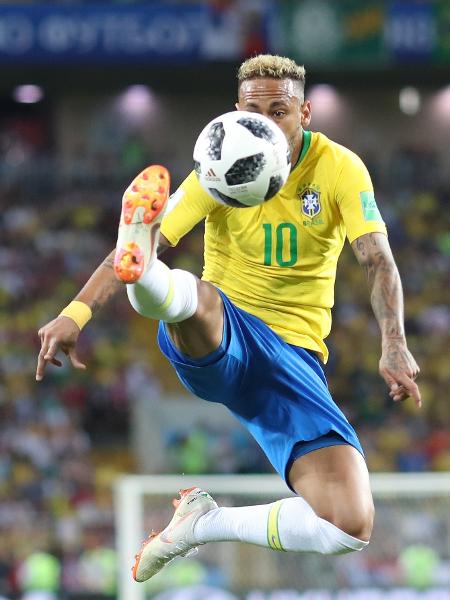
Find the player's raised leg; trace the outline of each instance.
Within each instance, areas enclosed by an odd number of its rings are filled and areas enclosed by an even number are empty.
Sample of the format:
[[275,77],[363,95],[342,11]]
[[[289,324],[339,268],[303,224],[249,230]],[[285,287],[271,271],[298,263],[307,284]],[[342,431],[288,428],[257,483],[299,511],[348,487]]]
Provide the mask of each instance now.
[[132,574],[137,581],[143,581],[151,577],[177,556],[186,556],[195,546],[215,541],[239,541],[267,547],[279,551],[308,552],[335,555],[362,550],[368,543],[372,529],[373,507],[367,473],[364,460],[357,450],[348,444],[319,449],[297,459],[290,470],[290,482],[293,488],[305,497],[286,498],[270,504],[242,507],[218,507],[210,496],[198,488],[181,491],[181,499],[170,524],[160,533],[152,533],[144,543],[135,561]]
[[124,193],[114,264],[114,269],[118,279],[127,284],[127,291],[130,302],[137,312],[148,318],[165,321],[176,346],[185,353],[193,357],[204,356],[215,350],[221,342],[223,325],[222,302],[217,290],[211,284],[201,281],[189,272],[178,269],[170,269],[156,257],[160,224],[167,206],[169,195],[170,177],[166,168],[153,164],[137,176]]

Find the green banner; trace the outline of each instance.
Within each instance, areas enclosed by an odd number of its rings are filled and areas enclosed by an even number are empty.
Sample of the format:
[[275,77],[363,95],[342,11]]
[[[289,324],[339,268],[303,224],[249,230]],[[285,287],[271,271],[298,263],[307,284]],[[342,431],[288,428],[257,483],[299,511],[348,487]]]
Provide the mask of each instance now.
[[385,15],[384,3],[378,2],[361,2],[357,0],[342,0],[338,3],[324,0],[306,0],[299,2],[289,1],[282,2],[280,15],[283,34],[283,51],[300,62],[309,65],[338,66],[341,61],[343,67],[363,65],[369,63],[384,64],[387,58],[383,42]]
[[450,67],[450,0],[429,0],[425,2],[410,0],[363,1],[359,0],[286,0],[278,5],[281,30],[280,50],[302,63],[317,67],[348,68],[355,67],[384,68],[400,64],[446,64]]
[[437,43],[436,54],[435,56],[438,63],[443,63],[450,68],[450,0],[439,0],[436,8],[437,26]]

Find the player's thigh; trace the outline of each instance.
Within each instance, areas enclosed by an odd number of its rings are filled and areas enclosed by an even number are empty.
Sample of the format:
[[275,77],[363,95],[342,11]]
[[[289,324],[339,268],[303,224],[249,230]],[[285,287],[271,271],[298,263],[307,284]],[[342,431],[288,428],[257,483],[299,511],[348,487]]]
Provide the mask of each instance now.
[[222,340],[223,328],[223,304],[221,296],[215,287],[209,283],[204,281],[198,280],[197,284],[198,296],[198,304],[197,309],[194,315],[188,319],[179,323],[166,324],[167,329],[177,349],[189,356],[193,358],[199,358],[207,355],[216,350],[219,346]]
[[352,445],[339,445],[321,448],[300,457],[293,464],[289,473],[289,481],[294,490],[307,501],[318,515],[334,524],[347,533],[361,539],[369,539],[373,523],[374,509],[367,466],[361,454]]

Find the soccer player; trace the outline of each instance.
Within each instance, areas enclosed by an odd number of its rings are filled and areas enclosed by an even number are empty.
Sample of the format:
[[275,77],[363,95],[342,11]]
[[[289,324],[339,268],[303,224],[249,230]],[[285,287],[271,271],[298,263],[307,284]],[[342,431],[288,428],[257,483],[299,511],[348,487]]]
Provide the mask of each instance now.
[[[132,307],[146,317],[160,320],[158,339],[160,347],[186,387],[200,398],[224,404],[253,435],[277,471],[297,496],[260,506],[219,508],[207,493],[197,488],[183,490],[171,523],[162,533],[148,537],[136,559],[132,575],[141,582],[156,574],[172,557],[188,554],[193,547],[212,541],[238,540],[285,551],[337,554],[361,550],[368,544],[372,528],[374,510],[366,465],[357,435],[330,395],[321,365],[329,356],[324,340],[330,331],[337,260],[347,237],[367,277],[372,307],[381,331],[380,371],[395,402],[411,396],[418,407],[422,402],[415,379],[420,371],[407,346],[404,333],[402,286],[376,202],[369,174],[357,155],[317,132],[310,132],[311,103],[304,98],[305,69],[288,58],[261,54],[242,63],[238,73],[238,101],[235,108],[265,115],[282,127],[292,150],[292,170],[285,186],[274,198],[260,206],[242,209],[220,205],[202,189],[192,172],[173,195],[163,216],[169,188],[169,174],[163,167],[151,166],[138,176],[124,194],[117,246],[62,314],[39,330],[42,345],[35,378],[42,380],[46,363],[61,364],[55,355],[59,348],[67,353],[75,368],[84,368],[75,351],[81,327],[125,282]],[[174,245],[205,217],[205,263],[202,281],[184,270],[171,270],[155,256],[160,224],[159,249]]]

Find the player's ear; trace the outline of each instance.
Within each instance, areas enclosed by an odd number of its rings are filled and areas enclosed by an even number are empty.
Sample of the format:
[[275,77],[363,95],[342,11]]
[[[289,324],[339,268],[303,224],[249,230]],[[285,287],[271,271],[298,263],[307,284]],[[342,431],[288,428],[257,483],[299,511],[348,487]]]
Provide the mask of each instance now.
[[311,118],[311,103],[309,100],[305,100],[301,106],[300,108],[301,114],[301,122],[302,128],[308,128],[310,124]]
[[240,110],[239,105],[238,101],[237,103],[236,101],[235,106],[236,110]]

